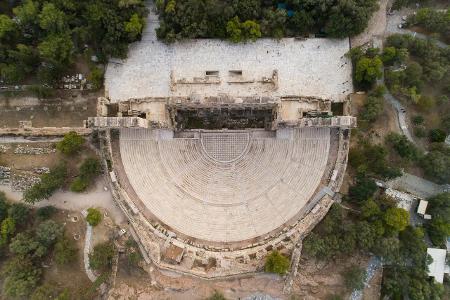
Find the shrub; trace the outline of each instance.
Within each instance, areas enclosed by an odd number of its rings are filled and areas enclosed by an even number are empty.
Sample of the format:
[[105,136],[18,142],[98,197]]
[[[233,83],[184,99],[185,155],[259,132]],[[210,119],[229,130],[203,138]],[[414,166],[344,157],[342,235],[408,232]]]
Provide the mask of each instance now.
[[391,208],[387,209],[386,214],[385,212],[384,220],[390,227],[396,231],[402,231],[406,228],[409,223],[409,212],[402,208],[400,208],[394,207],[396,208]]
[[90,71],[92,72],[88,75],[88,79],[92,84],[95,90],[96,89],[100,89],[103,85],[104,75],[104,71],[101,69],[97,67],[95,67]]
[[36,229],[36,237],[40,243],[41,243],[47,247],[48,247],[54,244],[58,238],[62,235],[63,231],[63,228],[61,224],[59,224],[52,220],[47,220],[38,225]]
[[0,246],[3,245],[7,244],[9,240],[9,238],[13,236],[16,230],[16,226],[15,221],[11,217],[7,217],[2,221],[0,229]]
[[73,240],[66,237],[67,236],[62,236],[62,237],[58,239],[57,243],[55,245],[55,260],[57,264],[62,265],[67,264],[73,262],[76,258],[76,257],[78,250]]
[[266,257],[265,268],[265,272],[280,274],[280,275],[284,274],[288,271],[290,263],[288,258],[281,254],[277,251],[273,251]]
[[80,177],[77,177],[72,183],[70,187],[70,190],[77,193],[82,192],[86,190],[88,186],[88,182],[84,179]]
[[355,201],[358,202],[364,201],[372,197],[375,192],[376,192],[377,188],[377,186],[374,180],[365,176],[359,176],[356,181],[356,184],[350,187],[349,190],[349,195],[350,199]]
[[49,219],[57,210],[54,206],[43,206],[45,207],[38,208],[36,214],[37,214],[37,218],[42,221],[45,220]]
[[417,126],[419,127],[414,127],[414,135],[419,138],[423,138],[427,136],[427,132],[426,131],[422,126]]
[[431,129],[429,133],[429,137],[431,142],[435,142],[439,143],[444,142],[446,137],[446,133],[443,130],[439,129]]
[[425,173],[425,175],[438,183],[444,184],[450,182],[450,149],[444,146],[440,148],[431,149],[425,156],[421,161],[421,166]]
[[226,300],[226,299],[223,294],[219,292],[216,290],[215,290],[212,295],[205,299],[206,300]]
[[28,207],[21,203],[13,203],[8,210],[8,216],[12,218],[15,222],[16,225],[23,225],[26,221],[28,218],[30,210]]
[[56,148],[61,152],[64,154],[68,155],[72,155],[78,152],[81,148],[85,141],[85,139],[74,131],[71,131],[64,136],[63,140],[57,143]]
[[97,225],[101,222],[102,218],[101,212],[98,210],[94,208],[90,208],[86,211],[88,211],[88,214],[86,218],[87,222],[92,226],[96,226]]
[[362,290],[364,287],[364,282],[366,278],[366,274],[365,270],[356,266],[351,266],[348,270],[344,272],[343,276],[346,287],[350,290]]
[[83,163],[80,168],[80,174],[74,181],[71,186],[71,190],[75,192],[81,192],[86,190],[89,185],[93,180],[100,172],[101,170],[101,166],[99,160],[95,158],[87,158]]
[[417,115],[413,117],[412,120],[413,124],[416,125],[422,125],[424,122],[424,117],[420,115]]
[[408,140],[405,136],[397,133],[391,132],[387,137],[386,139],[388,143],[392,145],[392,146],[399,155],[403,158],[407,159],[408,161],[412,161],[417,159],[419,155],[419,152],[415,145]]
[[2,191],[0,191],[0,222],[5,218],[7,217],[8,213],[9,204],[7,201],[5,193]]
[[417,104],[419,108],[423,111],[428,111],[432,108],[434,107],[435,103],[434,99],[430,97],[426,96],[421,96],[419,99]]
[[111,267],[112,261],[115,251],[114,244],[111,242],[107,242],[105,243],[99,244],[95,246],[93,252],[89,254],[89,261],[90,267],[96,270],[102,271],[106,271],[107,270]]

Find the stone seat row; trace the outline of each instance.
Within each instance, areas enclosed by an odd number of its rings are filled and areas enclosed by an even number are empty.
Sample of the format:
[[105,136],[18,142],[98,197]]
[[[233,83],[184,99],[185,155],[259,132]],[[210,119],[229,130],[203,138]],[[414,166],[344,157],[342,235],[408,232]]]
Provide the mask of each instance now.
[[210,241],[227,242],[245,240],[265,234],[281,226],[298,212],[312,196],[322,177],[327,163],[329,147],[329,130],[318,131],[315,140],[305,132],[307,138],[293,141],[272,139],[252,139],[248,152],[238,161],[231,163],[219,163],[211,159],[204,153],[198,139],[186,139],[156,140],[151,137],[151,133],[135,132],[131,130],[122,130],[120,144],[122,162],[130,183],[145,206],[161,221],[173,229],[189,236]]

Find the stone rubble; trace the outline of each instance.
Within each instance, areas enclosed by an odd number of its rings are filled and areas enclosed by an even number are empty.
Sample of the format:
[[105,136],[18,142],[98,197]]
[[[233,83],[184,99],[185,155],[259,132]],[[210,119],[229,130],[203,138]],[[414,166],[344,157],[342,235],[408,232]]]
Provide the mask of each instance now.
[[15,148],[14,153],[15,154],[37,155],[38,155],[54,153],[56,152],[56,149],[49,148],[33,147],[28,147],[28,145],[27,145],[24,147],[19,145]]
[[0,145],[0,153],[6,153],[11,147],[6,145]]
[[0,166],[0,185],[8,185],[10,184],[11,172],[11,168],[9,167]]
[[51,170],[47,167],[35,167],[34,169],[33,167],[33,172],[40,175],[43,174],[49,173],[50,171]]
[[35,184],[40,182],[40,178],[36,176],[20,174],[14,174],[12,178],[12,182],[11,187],[13,191],[24,191],[29,188]]

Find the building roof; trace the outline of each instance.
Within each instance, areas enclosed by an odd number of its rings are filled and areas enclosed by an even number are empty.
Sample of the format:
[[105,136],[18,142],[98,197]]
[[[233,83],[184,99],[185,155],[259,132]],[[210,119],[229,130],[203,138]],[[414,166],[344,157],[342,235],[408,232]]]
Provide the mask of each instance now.
[[422,200],[420,200],[417,210],[417,213],[423,215],[425,215],[428,203],[428,201]]
[[427,254],[431,256],[433,260],[433,262],[427,267],[429,268],[428,275],[432,277],[437,281],[435,282],[443,283],[444,274],[446,270],[446,250],[444,249],[432,248],[427,248]]

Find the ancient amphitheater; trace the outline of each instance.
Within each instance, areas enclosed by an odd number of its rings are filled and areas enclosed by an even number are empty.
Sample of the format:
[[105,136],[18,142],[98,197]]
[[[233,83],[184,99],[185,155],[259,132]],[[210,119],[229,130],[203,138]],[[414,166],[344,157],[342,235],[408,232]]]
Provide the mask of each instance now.
[[173,45],[164,45],[156,40],[154,29],[157,23],[155,13],[150,13],[143,41],[133,46],[127,59],[111,63],[106,71],[106,95],[98,100],[98,116],[87,120],[87,126],[99,129],[104,164],[116,202],[128,217],[131,232],[137,241],[146,260],[161,268],[207,278],[230,276],[261,271],[266,254],[275,249],[292,256],[293,266],[297,265],[302,240],[326,214],[341,186],[347,163],[350,129],[356,126],[356,119],[350,115],[348,94],[352,92],[351,68],[344,54],[349,50],[348,40],[330,40],[320,39],[268,41],[264,40],[248,45],[231,45],[222,41],[190,41]]

